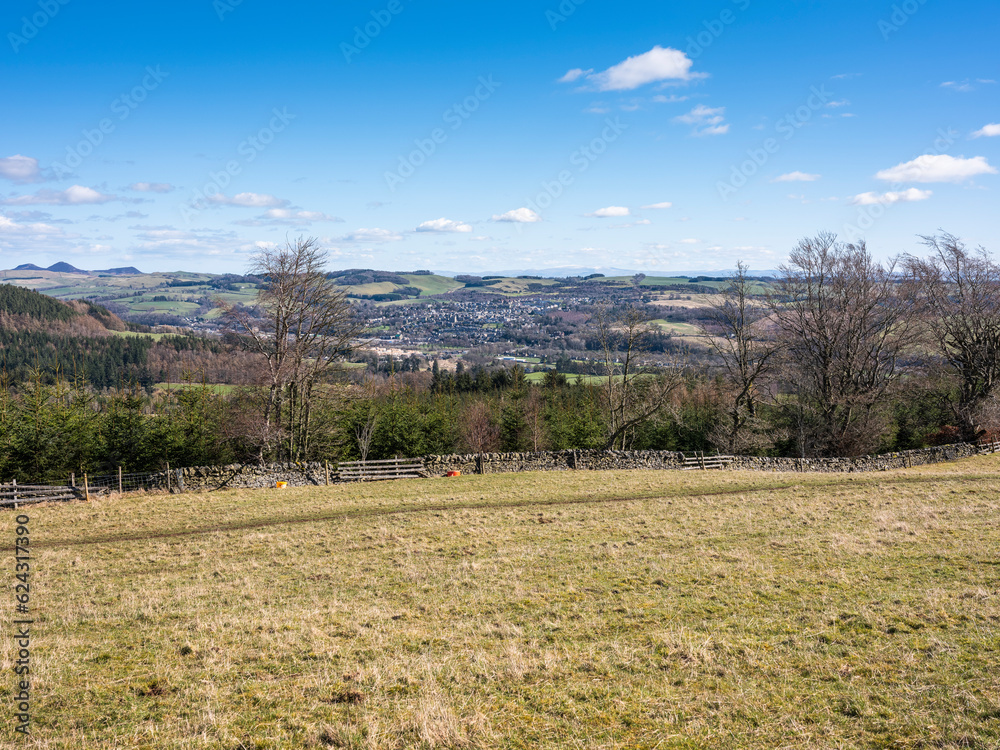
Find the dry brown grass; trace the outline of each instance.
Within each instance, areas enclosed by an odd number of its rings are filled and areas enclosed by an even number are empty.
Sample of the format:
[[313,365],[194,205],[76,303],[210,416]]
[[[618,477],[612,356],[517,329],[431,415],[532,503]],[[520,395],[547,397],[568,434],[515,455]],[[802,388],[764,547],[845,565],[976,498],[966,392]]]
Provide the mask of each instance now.
[[[630,472],[522,474],[290,490],[113,499],[29,509],[35,555],[34,736],[27,746],[41,748],[638,748],[727,747],[922,748],[998,747],[1000,737],[1000,457],[983,457],[956,464],[868,475]],[[11,640],[3,639],[1,667],[11,676]],[[11,678],[0,689],[9,706]],[[0,737],[14,741],[9,720]]]

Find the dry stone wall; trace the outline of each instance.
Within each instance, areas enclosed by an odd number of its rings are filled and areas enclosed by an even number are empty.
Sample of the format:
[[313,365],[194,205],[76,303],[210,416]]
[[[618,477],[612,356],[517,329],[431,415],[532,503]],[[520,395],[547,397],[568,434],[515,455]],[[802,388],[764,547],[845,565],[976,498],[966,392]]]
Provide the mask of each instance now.
[[[676,470],[684,467],[684,453],[668,451],[617,451],[580,450],[548,452],[433,455],[422,458],[429,476],[443,476],[452,470],[467,474],[490,474],[538,471],[609,470]],[[241,488],[274,488],[277,482],[286,482],[291,486],[318,486],[326,484],[326,467],[322,462],[308,463],[278,463],[263,465],[235,465],[185,468],[170,471],[170,490],[187,492],[208,491],[224,487]],[[817,472],[863,472],[880,471],[954,460],[978,454],[979,447],[969,444],[950,445],[866,457],[813,459],[754,457],[734,457],[728,469],[782,472],[800,471]],[[330,482],[339,482],[335,469],[331,464]]]
[[321,463],[275,463],[263,465],[231,465],[207,467],[193,467],[177,470],[172,478],[172,487],[175,491],[192,492],[211,490],[223,487],[260,489],[276,487],[277,482],[287,482],[289,486],[324,485],[326,481],[325,466]]
[[[435,455],[425,457],[425,466],[432,476],[443,475],[450,471],[474,474],[502,473],[532,471],[657,469],[679,469],[684,467],[684,455],[678,452],[662,451],[615,451],[582,450],[572,451],[528,453],[496,453],[461,455]],[[738,470],[773,471],[854,472],[880,471],[954,460],[978,454],[979,449],[976,445],[962,443],[879,455],[848,458],[805,459],[762,457],[735,457],[727,468]]]

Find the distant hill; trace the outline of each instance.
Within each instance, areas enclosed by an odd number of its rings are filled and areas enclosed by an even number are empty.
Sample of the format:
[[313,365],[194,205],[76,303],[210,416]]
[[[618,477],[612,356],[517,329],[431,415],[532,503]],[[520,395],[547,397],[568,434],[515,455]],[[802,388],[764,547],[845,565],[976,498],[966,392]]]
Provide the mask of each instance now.
[[62,273],[74,273],[85,274],[89,272],[77,268],[65,262],[58,262],[45,269],[51,272]]
[[13,271],[39,271],[48,270],[34,264],[29,263],[17,266]]
[[90,273],[100,275],[142,275],[141,271],[134,267],[130,266],[126,267],[114,268],[102,270],[95,270]]

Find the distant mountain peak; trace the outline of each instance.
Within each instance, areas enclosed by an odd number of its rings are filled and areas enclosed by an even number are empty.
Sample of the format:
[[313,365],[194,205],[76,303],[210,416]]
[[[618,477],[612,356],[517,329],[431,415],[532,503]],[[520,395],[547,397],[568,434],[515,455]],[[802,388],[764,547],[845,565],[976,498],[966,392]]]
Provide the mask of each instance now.
[[42,271],[46,269],[31,263],[27,263],[18,266],[12,270],[16,271]]
[[76,273],[85,274],[89,272],[77,268],[66,262],[58,262],[45,269],[51,272],[64,273]]

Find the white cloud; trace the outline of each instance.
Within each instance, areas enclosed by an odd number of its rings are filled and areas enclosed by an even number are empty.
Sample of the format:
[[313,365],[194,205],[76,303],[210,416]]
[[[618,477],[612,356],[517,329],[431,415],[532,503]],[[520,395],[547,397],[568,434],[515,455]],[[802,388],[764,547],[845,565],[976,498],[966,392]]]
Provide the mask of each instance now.
[[344,220],[338,217],[329,215],[322,212],[299,210],[284,208],[274,208],[267,211],[255,219],[232,222],[237,225],[254,227],[259,226],[278,226],[283,225],[300,226],[317,222],[343,222]]
[[673,205],[672,202],[663,202],[659,203],[647,205],[640,207],[644,210],[659,210],[672,208]]
[[772,182],[812,182],[820,179],[822,175],[806,173],[799,171],[793,172],[781,175],[773,179]]
[[580,78],[593,72],[593,69],[587,70],[577,68],[569,71],[557,81],[560,83],[570,83],[574,82]]
[[585,215],[589,217],[600,218],[618,218],[630,216],[631,212],[628,207],[611,206],[610,207],[602,208]]
[[36,194],[20,196],[2,201],[0,203],[7,205],[76,205],[99,204],[120,200],[117,196],[103,194],[98,191],[88,187],[75,185],[63,191],[56,191],[47,189],[39,190]]
[[875,178],[891,182],[919,182],[923,183],[940,182],[959,182],[983,174],[996,174],[997,170],[988,163],[985,157],[980,156],[971,158],[955,157],[945,154],[940,155],[923,155],[909,162],[902,163],[894,167],[878,172]]
[[824,106],[831,108],[837,108],[850,105],[850,101],[846,100],[834,100],[829,102]]
[[883,194],[878,194],[874,192],[869,192],[857,195],[852,199],[851,204],[860,206],[880,204],[887,204],[889,205],[901,202],[914,202],[926,200],[931,197],[933,191],[912,188],[901,192],[887,192]]
[[690,99],[690,96],[672,95],[668,96],[660,94],[653,97],[652,101],[656,103],[666,104],[673,103],[681,103]]
[[688,81],[705,75],[690,72],[693,62],[685,53],[673,48],[664,48],[658,45],[648,52],[628,58],[622,62],[598,73],[577,68],[570,71],[559,80],[563,82],[573,82],[584,76],[599,90],[604,91],[633,90],[647,84],[662,81]]
[[523,207],[497,215],[493,215],[492,220],[496,222],[521,223],[536,223],[542,221],[541,217],[533,210],[529,208]]
[[167,193],[172,191],[176,188],[172,185],[167,183],[136,182],[128,186],[130,190],[138,192],[144,192]]
[[450,220],[445,218],[441,218],[436,220],[428,221],[421,223],[417,228],[416,232],[453,233],[470,233],[474,230],[471,225],[457,221]]
[[284,199],[280,199],[273,195],[248,192],[244,192],[231,197],[220,194],[210,195],[207,199],[211,204],[241,207],[264,208],[270,208],[274,207],[278,208],[288,206],[290,202]]
[[959,92],[966,93],[976,90],[977,88],[976,84],[985,84],[987,85],[996,84],[996,81],[991,79],[976,79],[974,82],[969,79],[965,79],[961,81],[947,81],[942,83],[941,87],[952,89]]
[[723,124],[725,107],[710,108],[700,104],[687,114],[675,117],[674,121],[694,126],[693,135],[719,135],[727,133],[729,129],[729,124]]
[[37,158],[15,155],[10,157],[0,158],[0,177],[10,180],[18,184],[23,184],[42,181],[43,179]]
[[693,238],[686,238],[679,241],[683,244],[700,244],[701,240]]
[[5,216],[0,215],[0,234],[7,235],[24,235],[28,236],[51,235],[63,235],[64,233],[62,229],[43,223],[19,223]]
[[996,123],[991,123],[976,131],[972,135],[973,138],[988,137],[993,137],[1000,136],[1000,124]]
[[398,233],[391,230],[376,228],[361,228],[339,239],[340,242],[359,243],[380,243],[398,241],[403,240],[403,237]]

